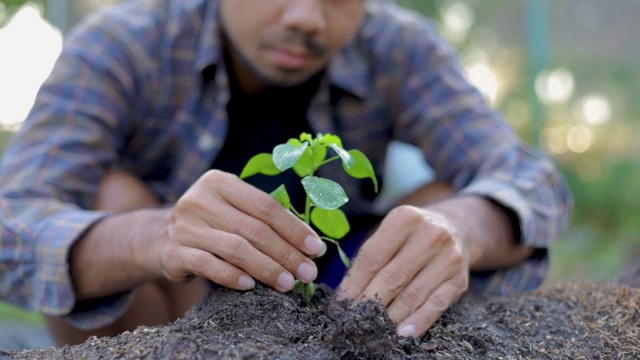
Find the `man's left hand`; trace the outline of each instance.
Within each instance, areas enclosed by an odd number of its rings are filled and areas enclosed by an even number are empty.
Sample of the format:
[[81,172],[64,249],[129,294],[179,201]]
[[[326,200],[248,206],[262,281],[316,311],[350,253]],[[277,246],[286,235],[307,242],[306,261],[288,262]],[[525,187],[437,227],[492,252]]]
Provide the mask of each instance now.
[[398,324],[398,335],[421,337],[444,312],[464,294],[468,287],[470,253],[459,230],[438,212],[402,204],[387,215],[373,235],[364,243],[357,256],[352,267],[338,289],[338,297],[349,299],[379,299],[387,308],[390,318]]

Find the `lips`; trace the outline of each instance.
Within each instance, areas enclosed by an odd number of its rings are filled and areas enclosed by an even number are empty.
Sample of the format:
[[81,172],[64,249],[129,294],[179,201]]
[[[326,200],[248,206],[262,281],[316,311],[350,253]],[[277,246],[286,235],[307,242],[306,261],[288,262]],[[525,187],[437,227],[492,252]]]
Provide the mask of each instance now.
[[274,48],[270,51],[277,65],[283,68],[294,70],[301,69],[307,67],[310,62],[312,58],[308,53],[300,51],[289,50],[289,49]]

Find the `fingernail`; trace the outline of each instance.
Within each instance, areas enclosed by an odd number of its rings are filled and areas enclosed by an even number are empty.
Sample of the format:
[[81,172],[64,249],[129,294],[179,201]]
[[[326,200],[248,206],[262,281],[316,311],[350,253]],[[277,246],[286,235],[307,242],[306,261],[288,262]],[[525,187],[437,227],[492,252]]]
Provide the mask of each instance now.
[[285,291],[289,291],[293,288],[295,284],[295,280],[291,274],[283,272],[280,275],[277,283],[282,290]]
[[310,265],[305,262],[303,262],[299,267],[297,271],[298,277],[300,279],[304,282],[307,283],[312,281],[316,278],[317,274],[317,269],[313,266]]
[[321,257],[325,255],[327,251],[327,245],[323,240],[322,242],[322,246],[323,244],[321,252],[317,255],[317,257]]
[[410,324],[408,325],[406,325],[399,330],[398,335],[404,337],[414,336],[415,332],[416,332],[416,328],[414,325]]
[[324,242],[316,237],[311,235],[310,235],[305,238],[304,245],[307,250],[310,254],[317,254],[321,252],[324,244]]
[[255,286],[255,280],[249,276],[243,275],[239,277],[238,281],[238,285],[243,289],[250,290],[248,289],[253,289]]

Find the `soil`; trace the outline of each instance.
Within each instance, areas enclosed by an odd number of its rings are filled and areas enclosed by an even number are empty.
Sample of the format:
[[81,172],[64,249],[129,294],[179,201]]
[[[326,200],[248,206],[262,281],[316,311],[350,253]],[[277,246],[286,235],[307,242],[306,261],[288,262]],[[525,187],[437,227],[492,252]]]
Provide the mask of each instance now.
[[395,327],[380,304],[370,301],[347,308],[331,302],[331,290],[322,286],[309,308],[300,299],[288,294],[281,294],[262,286],[245,293],[221,289],[213,292],[181,319],[171,324],[155,327],[142,327],[113,338],[92,338],[78,346],[26,351],[0,351],[0,357],[19,359],[206,359],[219,358],[242,359],[467,359],[626,359],[640,357],[640,268],[632,274],[618,280],[593,284],[568,284],[511,297],[483,297],[468,295],[455,305],[419,340],[395,336]]

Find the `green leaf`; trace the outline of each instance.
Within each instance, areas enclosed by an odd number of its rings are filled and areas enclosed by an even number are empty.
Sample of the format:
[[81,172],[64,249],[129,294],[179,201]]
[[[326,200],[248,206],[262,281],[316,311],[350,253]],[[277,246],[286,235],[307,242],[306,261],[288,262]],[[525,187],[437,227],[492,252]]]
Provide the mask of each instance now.
[[341,209],[327,210],[317,207],[311,211],[311,222],[322,232],[326,235],[334,239],[342,239],[350,230],[350,225],[344,212]]
[[316,146],[313,151],[313,159],[316,166],[318,166],[326,159],[327,153],[327,148],[324,146]]
[[267,153],[263,153],[256,155],[249,160],[241,172],[240,176],[241,180],[259,173],[266,175],[276,175],[282,172],[275,166],[273,160],[272,155]]
[[300,135],[299,139],[300,142],[304,142],[306,141],[310,143],[313,141],[313,138],[311,134],[304,132]]
[[338,241],[325,236],[321,236],[320,238],[325,241],[333,244],[336,245],[338,251],[341,259],[344,265],[348,268],[352,265],[351,264],[350,260],[346,254],[342,249],[339,244]]
[[306,142],[300,146],[288,143],[284,144],[277,145],[273,150],[273,161],[275,165],[280,171],[284,171],[294,166],[302,156],[306,150],[310,143]]
[[349,268],[351,267],[351,263],[349,258],[337,242],[336,243],[337,249],[339,253],[339,255],[345,267]]
[[306,192],[313,202],[316,207],[322,208],[327,210],[331,210],[339,208],[347,202],[348,198],[343,188],[337,183],[331,180],[315,177],[306,177],[301,181]]
[[306,284],[305,288],[306,298],[308,303],[309,303],[316,291],[316,287],[315,283],[311,282],[307,284]]
[[333,142],[330,146],[337,154],[342,160],[343,166],[345,168],[350,168],[354,165],[355,161],[355,160],[351,155],[350,153],[345,150],[341,147],[334,143]]
[[344,170],[351,176],[358,179],[369,178],[373,181],[376,194],[378,191],[378,184],[376,176],[373,168],[371,163],[364,153],[358,150],[348,150],[349,153],[356,162],[350,167],[343,165]]
[[296,174],[302,178],[311,175],[313,172],[312,150],[309,146],[300,158],[299,158],[298,162],[294,165],[293,169],[296,173]]
[[314,295],[316,291],[316,287],[315,283],[311,282],[307,284],[306,284],[304,288],[304,292],[305,292],[304,296],[307,306],[310,306]]
[[290,210],[292,207],[291,201],[285,186],[285,184],[281,185],[276,189],[272,192],[269,194],[272,196],[277,200],[286,208]]
[[322,140],[323,142],[330,146],[330,145],[334,144],[338,146],[340,148],[344,148],[341,138],[339,136],[331,134],[327,134],[323,135]]

